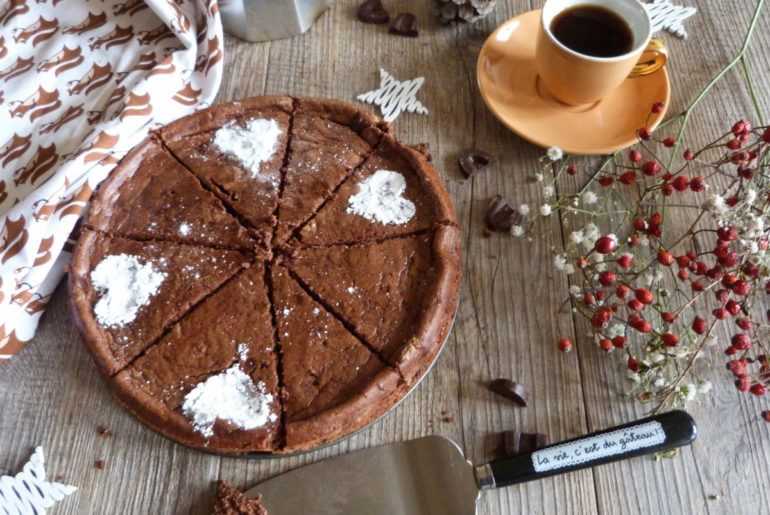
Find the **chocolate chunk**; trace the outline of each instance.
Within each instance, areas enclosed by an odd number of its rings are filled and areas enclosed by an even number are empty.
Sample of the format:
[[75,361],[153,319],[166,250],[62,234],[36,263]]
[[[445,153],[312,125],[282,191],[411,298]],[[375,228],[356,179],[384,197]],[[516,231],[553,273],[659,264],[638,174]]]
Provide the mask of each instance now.
[[418,23],[415,15],[410,13],[400,13],[391,23],[389,29],[389,33],[409,37],[418,37]]
[[501,433],[501,442],[500,449],[502,454],[506,456],[522,453],[532,452],[547,445],[547,438],[545,434],[537,433],[525,433],[514,430],[512,431],[505,431]]
[[460,152],[458,160],[461,169],[466,178],[469,178],[482,171],[487,167],[494,162],[494,158],[489,154],[477,149],[467,149]]
[[523,218],[521,214],[510,206],[506,201],[502,200],[501,196],[497,195],[491,199],[487,210],[485,219],[487,227],[492,230],[501,231],[508,231],[515,225],[520,224]]
[[489,385],[490,390],[509,399],[522,406],[527,406],[528,396],[526,389],[521,385],[509,379],[497,379],[492,381]]
[[364,23],[383,24],[389,21],[389,15],[382,5],[381,0],[368,0],[359,6],[357,13],[358,19]]
[[432,156],[430,152],[429,145],[428,143],[420,143],[412,147],[413,148],[424,156],[428,162],[432,162]]

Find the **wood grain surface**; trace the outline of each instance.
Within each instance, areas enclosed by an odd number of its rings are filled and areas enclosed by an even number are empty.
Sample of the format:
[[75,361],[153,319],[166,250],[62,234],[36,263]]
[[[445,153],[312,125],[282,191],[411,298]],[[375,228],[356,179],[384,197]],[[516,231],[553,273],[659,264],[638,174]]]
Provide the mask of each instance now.
[[[211,510],[217,478],[244,489],[285,470],[352,450],[432,434],[441,434],[457,441],[471,461],[481,462],[490,457],[491,435],[507,429],[544,432],[552,442],[642,417],[647,408],[621,396],[628,384],[624,374],[583,337],[587,327],[555,312],[567,295],[568,282],[551,266],[550,249],[561,241],[558,217],[533,241],[502,235],[483,238],[483,215],[488,198],[498,193],[513,203],[541,203],[541,188],[529,180],[543,151],[511,133],[491,115],[480,98],[475,76],[476,57],[486,37],[504,20],[542,5],[542,1],[500,0],[493,14],[474,25],[444,27],[433,22],[429,2],[384,1],[392,13],[414,11],[422,26],[417,39],[388,35],[386,26],[364,25],[355,18],[356,0],[338,0],[304,36],[266,43],[246,43],[227,36],[225,74],[218,102],[267,93],[321,96],[355,102],[355,95],[378,87],[380,66],[402,80],[425,76],[425,84],[417,96],[430,111],[428,117],[404,113],[395,123],[396,134],[409,145],[428,141],[436,166],[449,191],[463,228],[464,274],[460,304],[453,330],[433,369],[406,400],[378,423],[339,443],[296,457],[257,460],[210,455],[173,443],[141,425],[116,403],[76,336],[66,305],[66,287],[59,288],[44,316],[35,340],[0,369],[0,473],[16,473],[37,445],[45,447],[47,476],[79,487],[77,492],[51,509],[52,514],[205,514]],[[699,439],[673,459],[642,458],[485,493],[479,504],[480,514],[551,513],[763,513],[770,504],[766,470],[770,459],[770,427],[757,416],[767,402],[734,391],[717,355],[708,377],[717,387],[689,408],[699,425]],[[728,2],[698,2],[698,13],[685,23],[690,38],[684,41],[663,33],[669,48],[672,95],[669,113],[679,113],[708,80],[738,51],[755,2],[740,0]],[[724,132],[738,118],[757,120],[738,68],[713,90],[693,118],[686,145],[701,144]],[[764,12],[747,58],[761,104],[770,107],[769,52],[770,16]],[[463,179],[456,164],[459,150],[476,146],[496,156],[495,165],[474,179]],[[503,376],[527,385],[532,401],[522,409],[488,392],[484,383]],[[556,342],[562,335],[582,342],[567,356],[556,351]],[[101,427],[110,428],[112,437],[99,436]],[[104,459],[103,471],[94,465]]]

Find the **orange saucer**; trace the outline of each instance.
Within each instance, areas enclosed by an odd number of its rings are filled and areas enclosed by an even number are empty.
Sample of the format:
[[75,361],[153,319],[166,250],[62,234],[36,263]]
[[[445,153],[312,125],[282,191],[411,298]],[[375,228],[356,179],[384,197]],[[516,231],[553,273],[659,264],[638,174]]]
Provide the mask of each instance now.
[[647,120],[652,105],[657,102],[668,104],[670,93],[669,79],[665,67],[651,75],[625,80],[614,92],[594,104],[579,106],[565,105],[552,98],[539,81],[534,62],[536,37],[540,19],[540,10],[533,10],[508,20],[493,32],[482,47],[477,64],[477,78],[482,97],[493,114],[508,128],[528,141],[546,148],[555,146],[570,154],[600,154],[613,152],[637,143],[636,130],[644,126],[654,128],[662,121],[665,111],[653,115]]

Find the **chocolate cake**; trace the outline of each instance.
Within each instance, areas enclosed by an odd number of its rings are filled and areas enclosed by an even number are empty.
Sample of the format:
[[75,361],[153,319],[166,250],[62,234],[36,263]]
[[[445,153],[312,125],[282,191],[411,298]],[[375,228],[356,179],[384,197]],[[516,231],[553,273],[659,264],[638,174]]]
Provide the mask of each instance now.
[[267,509],[260,505],[260,496],[254,499],[247,498],[242,492],[232,487],[226,481],[222,480],[218,483],[217,493],[213,510],[213,515],[268,515]]
[[159,129],[127,155],[97,190],[76,249],[70,279],[70,301],[76,327],[119,401],[139,419],[162,434],[187,445],[221,453],[288,453],[309,449],[354,432],[385,414],[414,387],[438,354],[451,327],[459,293],[460,273],[459,230],[452,206],[436,172],[420,153],[397,141],[388,123],[351,105],[331,100],[282,97],[259,97],[206,109]]

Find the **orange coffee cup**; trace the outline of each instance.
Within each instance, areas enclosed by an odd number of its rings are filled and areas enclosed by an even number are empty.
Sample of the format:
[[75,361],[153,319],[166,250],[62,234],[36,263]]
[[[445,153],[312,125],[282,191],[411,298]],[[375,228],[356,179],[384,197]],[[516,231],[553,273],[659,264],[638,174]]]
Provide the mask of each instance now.
[[[538,79],[554,98],[566,104],[573,105],[593,103],[600,100],[615,89],[627,78],[650,74],[662,67],[666,60],[666,50],[661,40],[651,38],[652,26],[648,13],[638,0],[547,0],[542,10],[537,39],[535,60],[538,73]],[[598,6],[613,12],[628,24],[632,40],[630,51],[614,57],[598,57],[577,52],[556,39],[551,29],[554,18],[564,11],[579,6]]]

